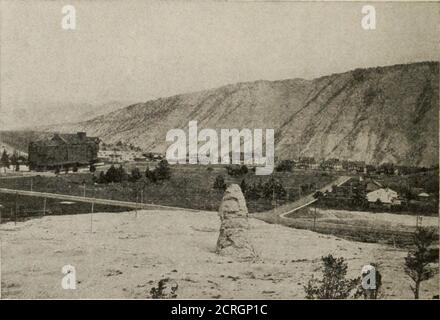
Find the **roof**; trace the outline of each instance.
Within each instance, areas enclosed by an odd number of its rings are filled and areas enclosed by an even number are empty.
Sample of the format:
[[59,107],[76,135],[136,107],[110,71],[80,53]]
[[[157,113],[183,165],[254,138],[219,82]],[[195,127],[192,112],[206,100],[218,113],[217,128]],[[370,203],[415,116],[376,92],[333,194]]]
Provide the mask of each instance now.
[[396,194],[397,196],[397,192],[389,188],[381,188],[376,190],[375,190],[368,193],[367,192],[367,196],[368,194],[381,193],[383,192],[391,194]]
[[365,181],[367,182],[365,183],[369,184],[373,184],[381,188],[384,186],[379,182],[373,179],[370,179]]
[[67,144],[71,145],[89,143],[95,143],[99,141],[99,138],[95,137],[87,137],[85,133],[67,134],[63,134],[55,133],[51,139],[41,140],[31,142],[31,144],[38,146],[57,146],[63,144]]
[[423,192],[417,195],[420,197],[428,197],[431,195],[427,194],[429,193]]

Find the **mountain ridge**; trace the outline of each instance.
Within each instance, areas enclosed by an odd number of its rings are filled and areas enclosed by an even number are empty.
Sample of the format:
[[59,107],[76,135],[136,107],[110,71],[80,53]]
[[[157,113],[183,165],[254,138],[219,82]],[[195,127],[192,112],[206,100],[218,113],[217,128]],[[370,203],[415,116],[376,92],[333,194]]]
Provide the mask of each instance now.
[[165,141],[166,131],[175,128],[187,128],[189,120],[197,120],[199,128],[238,128],[275,128],[275,155],[279,158],[295,158],[301,156],[313,156],[320,159],[333,157],[342,159],[361,160],[375,164],[390,162],[408,165],[429,166],[438,164],[438,98],[439,62],[418,62],[416,63],[357,69],[337,74],[332,74],[309,80],[296,78],[272,81],[262,80],[232,84],[201,91],[186,93],[134,104],[83,122],[43,127],[44,131],[55,131],[66,132],[85,131],[90,135],[100,136],[105,142],[113,143],[120,141],[138,146],[151,151],[164,152],[169,144]]

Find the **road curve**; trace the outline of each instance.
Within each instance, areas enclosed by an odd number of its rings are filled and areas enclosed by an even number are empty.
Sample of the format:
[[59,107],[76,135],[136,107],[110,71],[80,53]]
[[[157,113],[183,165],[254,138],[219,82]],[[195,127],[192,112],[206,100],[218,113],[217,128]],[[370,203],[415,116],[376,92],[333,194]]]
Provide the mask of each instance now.
[[[263,220],[267,221],[267,218],[273,218],[270,220],[276,221],[277,218],[288,219],[287,215],[307,206],[317,201],[318,200],[313,197],[313,193],[303,197],[291,203],[284,205],[272,210],[265,212],[255,213],[251,215],[254,217]],[[349,176],[339,176],[338,178],[330,183],[319,189],[320,192],[330,191],[333,185],[339,186],[347,182],[351,177]]]

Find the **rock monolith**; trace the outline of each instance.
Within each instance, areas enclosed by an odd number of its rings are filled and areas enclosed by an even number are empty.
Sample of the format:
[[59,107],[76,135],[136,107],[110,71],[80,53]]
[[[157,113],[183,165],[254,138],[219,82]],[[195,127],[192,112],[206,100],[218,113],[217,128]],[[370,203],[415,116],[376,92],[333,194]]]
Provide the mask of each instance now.
[[249,240],[248,235],[249,226],[248,217],[248,212],[245,199],[240,187],[236,184],[232,184],[226,190],[219,209],[219,214],[221,222],[220,232],[217,244],[216,252],[219,254],[232,257],[239,260],[253,260],[257,256],[253,247]]

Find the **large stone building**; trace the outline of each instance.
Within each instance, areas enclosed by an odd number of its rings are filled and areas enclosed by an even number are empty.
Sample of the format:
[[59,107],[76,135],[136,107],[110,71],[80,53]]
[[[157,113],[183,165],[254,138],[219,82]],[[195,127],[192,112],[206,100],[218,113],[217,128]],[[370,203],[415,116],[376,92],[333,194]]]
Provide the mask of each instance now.
[[31,170],[43,170],[47,169],[71,167],[91,164],[97,161],[99,148],[99,138],[93,137],[87,137],[86,132],[79,132],[76,134],[56,134],[50,139],[34,141],[29,144],[29,165]]

